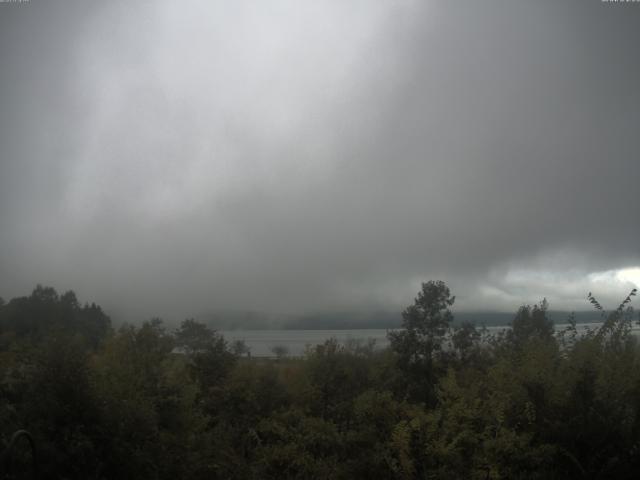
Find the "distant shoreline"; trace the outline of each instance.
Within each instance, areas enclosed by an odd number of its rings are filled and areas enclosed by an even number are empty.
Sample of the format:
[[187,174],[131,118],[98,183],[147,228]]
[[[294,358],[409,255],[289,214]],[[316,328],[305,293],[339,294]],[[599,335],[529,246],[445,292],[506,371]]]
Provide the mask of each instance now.
[[[401,314],[397,311],[377,311],[368,313],[367,312],[350,312],[305,314],[298,316],[289,316],[273,317],[253,312],[240,312],[205,314],[195,317],[200,321],[217,330],[223,331],[246,330],[351,330],[374,329],[388,329],[399,328],[402,322]],[[509,325],[515,316],[515,312],[454,312],[454,318],[453,325],[459,325],[463,323],[472,323],[479,327],[497,327]],[[572,314],[577,324],[595,323],[602,319],[601,313],[596,311],[548,311],[548,317],[558,324],[566,324]]]
[[[387,333],[390,329],[363,328],[361,329],[274,329],[218,330],[228,342],[243,341],[250,350],[252,356],[274,358],[278,356],[272,351],[276,347],[284,347],[287,356],[295,357],[304,355],[307,346],[314,346],[322,343],[331,338],[336,338],[340,344],[351,342],[362,345],[366,345],[368,341],[373,340],[376,348],[385,348],[388,344]],[[585,333],[588,328],[596,328],[603,322],[582,322],[577,324],[579,333]],[[489,333],[496,333],[510,327],[507,325],[486,326]],[[570,325],[566,323],[559,323],[554,326],[557,332],[561,331]],[[632,331],[635,335],[640,334],[640,326],[634,322]]]

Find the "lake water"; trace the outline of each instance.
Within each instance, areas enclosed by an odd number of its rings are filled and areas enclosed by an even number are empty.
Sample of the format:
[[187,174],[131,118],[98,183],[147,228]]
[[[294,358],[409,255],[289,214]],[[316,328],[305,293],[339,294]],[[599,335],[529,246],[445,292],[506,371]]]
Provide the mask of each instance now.
[[[387,329],[355,329],[353,330],[244,330],[220,331],[228,342],[232,342],[236,340],[243,340],[250,349],[252,356],[261,357],[274,357],[273,348],[280,345],[285,348],[288,356],[299,356],[303,355],[307,347],[323,343],[332,337],[337,339],[342,344],[352,341],[359,341],[365,343],[369,340],[374,340],[376,347],[381,348],[388,346]],[[578,331],[584,331],[588,328],[595,328],[601,324],[598,323],[577,324]],[[507,327],[500,326],[498,327],[487,327],[488,332],[495,333]],[[634,323],[633,334],[640,335],[640,327]],[[555,330],[563,330],[567,324],[557,324]]]

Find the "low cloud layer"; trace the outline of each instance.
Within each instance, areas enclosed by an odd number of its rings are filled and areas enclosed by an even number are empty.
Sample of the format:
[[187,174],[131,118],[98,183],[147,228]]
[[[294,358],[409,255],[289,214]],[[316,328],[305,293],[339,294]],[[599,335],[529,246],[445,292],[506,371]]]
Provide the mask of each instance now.
[[287,312],[402,305],[411,301],[422,280],[441,278],[450,283],[464,309],[509,309],[547,296],[555,308],[584,308],[586,291],[602,292],[603,302],[619,300],[640,278],[615,272],[640,265],[638,210],[640,120],[639,7],[597,2],[424,2],[420,1],[114,2],[92,5],[80,1],[33,2],[0,6],[0,296],[22,295],[38,282],[76,290],[81,298],[96,300],[122,316],[184,316],[217,309]]

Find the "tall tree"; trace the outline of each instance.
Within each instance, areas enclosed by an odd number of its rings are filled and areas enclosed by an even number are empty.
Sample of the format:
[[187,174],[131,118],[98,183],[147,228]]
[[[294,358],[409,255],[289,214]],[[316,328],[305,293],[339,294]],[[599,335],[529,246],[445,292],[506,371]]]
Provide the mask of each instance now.
[[430,281],[422,284],[422,287],[412,305],[406,308],[402,313],[403,322],[402,329],[388,332],[388,336],[392,349],[397,356],[399,368],[405,372],[407,377],[407,387],[411,396],[430,404],[434,401],[434,389],[437,371],[436,358],[442,350],[443,344],[453,318],[450,308],[456,299],[443,281]]

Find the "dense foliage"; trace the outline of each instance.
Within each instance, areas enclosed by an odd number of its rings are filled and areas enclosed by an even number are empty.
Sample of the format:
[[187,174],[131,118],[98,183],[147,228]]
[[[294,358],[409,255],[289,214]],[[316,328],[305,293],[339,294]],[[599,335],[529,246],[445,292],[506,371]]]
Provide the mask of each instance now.
[[[634,312],[628,305],[635,291],[614,311],[603,315],[603,326],[580,335],[576,323],[557,333],[547,317],[547,303],[519,308],[510,329],[494,337],[470,324],[453,326],[450,308],[455,300],[443,282],[427,282],[403,315],[403,328],[390,333],[389,349],[356,343],[341,345],[333,339],[309,349],[303,358],[257,359],[248,357],[244,344],[230,345],[207,326],[189,319],[176,331],[167,331],[159,319],[113,330],[108,317],[95,305],[80,305],[72,291],[59,296],[52,288],[37,287],[30,296],[0,303],[0,434],[6,443],[14,431],[27,428],[33,435],[38,451],[37,465],[42,478],[67,479],[366,479],[635,478],[640,470],[640,350],[631,330]],[[25,446],[14,448],[13,473],[28,469],[33,460]]]

